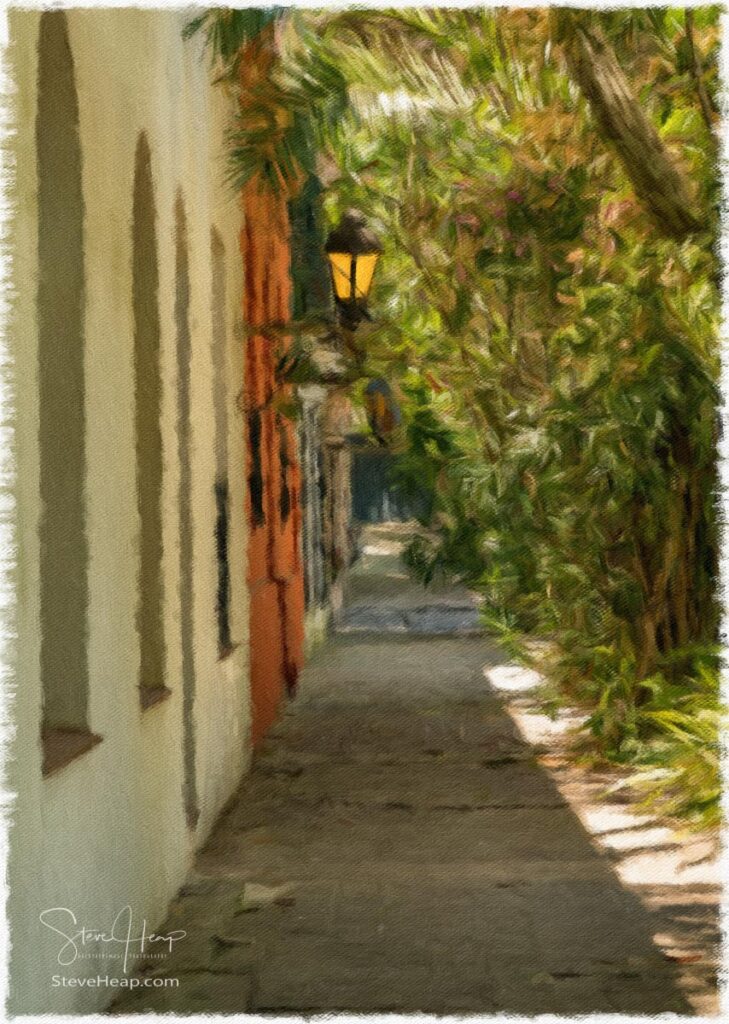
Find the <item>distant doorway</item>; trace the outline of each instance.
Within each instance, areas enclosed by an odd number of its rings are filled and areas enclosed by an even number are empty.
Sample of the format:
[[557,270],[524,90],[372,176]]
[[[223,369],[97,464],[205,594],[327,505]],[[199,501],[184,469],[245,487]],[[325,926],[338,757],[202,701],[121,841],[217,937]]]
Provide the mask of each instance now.
[[397,457],[388,450],[358,438],[349,438],[352,446],[351,481],[353,516],[358,523],[367,524],[407,521],[414,518],[426,507],[426,498],[406,497],[397,485]]

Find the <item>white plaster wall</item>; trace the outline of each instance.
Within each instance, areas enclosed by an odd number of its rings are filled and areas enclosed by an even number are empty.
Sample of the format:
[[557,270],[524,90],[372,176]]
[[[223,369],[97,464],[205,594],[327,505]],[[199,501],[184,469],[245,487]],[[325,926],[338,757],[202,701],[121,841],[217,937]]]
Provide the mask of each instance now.
[[[209,85],[210,71],[199,41],[183,42],[181,12],[100,9],[67,11],[79,102],[85,202],[87,469],[90,604],[89,608],[90,728],[103,736],[103,742],[47,779],[41,777],[38,565],[37,250],[35,119],[39,12],[13,10],[9,17],[17,131],[13,277],[16,294],[11,340],[16,386],[18,585],[15,720],[17,731],[8,775],[17,795],[10,849],[11,1012],[77,1013],[105,1006],[110,993],[104,990],[51,988],[59,942],[37,917],[45,907],[69,907],[85,925],[108,928],[119,909],[131,904],[137,923],[159,924],[198,847],[249,763],[249,710],[245,560],[243,423],[234,401],[243,381],[238,327],[241,296],[240,215],[236,199],[225,183],[224,130],[232,108],[231,98]],[[165,627],[169,700],[141,712],[138,693],[138,644],[135,627],[138,526],[135,487],[131,217],[135,146],[140,130],[148,132],[158,218],[163,390]],[[175,326],[174,205],[178,186],[183,189],[187,217],[191,285],[192,379],[192,456],[197,768],[201,815],[194,833],[186,827],[182,797],[183,770],[178,547],[177,375]],[[218,662],[215,608],[217,577],[215,542],[213,373],[211,347],[211,225],[218,229],[226,248],[228,302],[232,624],[237,648],[224,662]],[[96,976],[99,963],[91,959],[72,971]],[[114,974],[121,966],[110,959],[103,970]]]

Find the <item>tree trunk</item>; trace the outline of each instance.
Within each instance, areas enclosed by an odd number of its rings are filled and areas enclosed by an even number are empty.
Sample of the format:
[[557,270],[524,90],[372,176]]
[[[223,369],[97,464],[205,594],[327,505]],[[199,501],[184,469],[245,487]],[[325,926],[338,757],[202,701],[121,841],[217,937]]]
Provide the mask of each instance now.
[[686,9],[685,14],[685,31],[691,62],[690,72],[694,81],[703,117],[706,125],[710,132],[713,132],[715,111],[703,80],[703,70],[698,52],[695,46],[693,30],[694,18],[692,9]]
[[555,13],[558,37],[564,44],[569,67],[589,103],[603,135],[612,142],[637,195],[649,210],[664,234],[680,239],[701,229],[702,224],[692,201],[689,186],[636,99],[612,47],[590,14],[561,10]]

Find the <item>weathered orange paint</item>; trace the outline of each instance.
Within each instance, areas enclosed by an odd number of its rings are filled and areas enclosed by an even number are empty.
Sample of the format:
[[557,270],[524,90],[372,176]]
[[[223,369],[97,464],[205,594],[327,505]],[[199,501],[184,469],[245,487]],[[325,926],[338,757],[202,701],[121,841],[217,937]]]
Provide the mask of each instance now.
[[[249,330],[245,344],[245,411],[260,411],[261,432],[260,455],[265,522],[258,525],[253,521],[251,494],[247,491],[248,547],[248,582],[250,593],[250,661],[253,744],[258,745],[275,718],[285,692],[293,692],[303,659],[304,585],[300,553],[301,489],[294,424],[276,407],[286,398],[287,387],[276,384],[275,363],[290,341],[276,342],[264,333],[266,324],[284,324],[289,321],[292,287],[290,272],[291,257],[287,191],[255,177],[246,184],[242,193],[244,224],[240,239],[244,268],[244,320]],[[275,37],[268,31],[249,44],[240,65],[242,115],[255,118],[259,114],[260,97],[275,60]],[[252,450],[249,421],[247,417],[247,450],[250,474]],[[282,500],[284,488],[288,489],[288,511]],[[250,331],[258,326],[263,330],[259,335]]]
[[254,747],[258,746],[275,719],[281,702],[284,677],[284,664],[283,659],[284,641],[279,602],[279,588],[277,583],[270,581],[262,583],[250,592],[250,660],[252,728],[251,737]]

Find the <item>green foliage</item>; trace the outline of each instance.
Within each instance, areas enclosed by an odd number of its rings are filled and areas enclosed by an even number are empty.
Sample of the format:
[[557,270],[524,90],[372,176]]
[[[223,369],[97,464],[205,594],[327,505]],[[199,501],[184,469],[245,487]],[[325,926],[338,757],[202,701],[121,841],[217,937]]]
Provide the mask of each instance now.
[[[265,124],[258,139],[246,125],[233,148],[239,184],[260,168],[262,151],[283,178],[327,166],[326,208],[333,220],[349,205],[363,209],[385,243],[372,301],[377,321],[366,337],[366,371],[399,387],[403,410],[401,488],[427,492],[422,531],[407,553],[408,564],[426,581],[449,572],[481,591],[486,622],[515,650],[526,635],[544,640],[551,655],[540,664],[555,698],[583,706],[588,711],[587,740],[598,756],[634,766],[649,798],[695,825],[714,825],[718,817],[718,667],[713,653],[718,617],[715,582],[717,556],[716,469],[719,294],[716,249],[719,187],[711,110],[716,110],[718,8],[694,9],[692,31],[680,9],[625,9],[593,14],[703,217],[704,229],[680,243],[658,235],[609,139],[603,139],[571,73],[549,9],[437,9],[299,11],[286,16],[286,54],[275,82],[276,102],[290,113],[273,154]],[[227,38],[213,44],[225,55],[233,44]]]
[[714,649],[693,649],[682,652],[688,664],[675,682],[669,681],[673,673],[659,673],[645,683],[650,691],[650,699],[638,709],[638,725],[648,740],[638,744],[633,760],[640,766],[630,783],[644,795],[644,805],[681,819],[694,829],[717,828],[721,823],[720,733],[723,723],[717,688],[718,655]]
[[[351,204],[366,210],[386,243],[373,303],[382,320],[377,371],[401,382],[408,433],[400,484],[406,489],[416,481],[430,492],[427,521],[407,552],[408,565],[426,582],[450,572],[481,590],[488,624],[516,649],[520,634],[544,638],[552,651],[547,668],[552,694],[588,709],[588,741],[598,755],[639,767],[640,784],[666,811],[709,826],[718,818],[717,665],[691,653],[714,642],[717,627],[715,514],[719,303],[714,245],[717,188],[713,139],[702,119],[693,70],[686,62],[683,12],[618,11],[602,15],[602,26],[655,126],[706,212],[706,233],[680,243],[659,237],[616,156],[599,136],[551,33],[547,11],[391,11],[333,19],[318,45],[330,56],[336,52],[349,84],[351,109],[327,139],[340,174],[329,192],[332,214]],[[696,12],[695,37],[707,91],[715,91],[716,13]]]
[[284,9],[276,7],[269,8],[211,8],[192,18],[186,25],[183,31],[183,38],[190,38],[200,32],[204,35],[206,47],[213,65],[218,65],[221,77],[232,77],[237,70],[243,47],[258,35],[265,28],[281,17]]
[[315,160],[322,134],[337,121],[346,104],[346,86],[336,64],[310,44],[315,38],[315,26],[283,7],[266,8],[213,8],[190,20],[183,31],[186,38],[202,33],[219,81],[234,80],[241,70],[241,61],[246,47],[275,25],[282,40],[274,49],[287,48],[286,38],[297,54],[285,66],[277,53],[262,81],[241,91],[239,113],[234,126],[228,133],[229,176],[232,187],[239,189],[256,177],[262,186],[294,196],[299,186],[316,172]]

